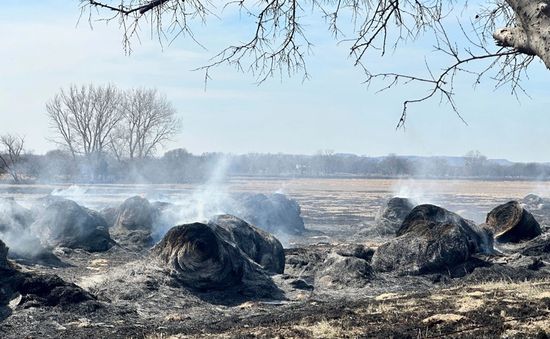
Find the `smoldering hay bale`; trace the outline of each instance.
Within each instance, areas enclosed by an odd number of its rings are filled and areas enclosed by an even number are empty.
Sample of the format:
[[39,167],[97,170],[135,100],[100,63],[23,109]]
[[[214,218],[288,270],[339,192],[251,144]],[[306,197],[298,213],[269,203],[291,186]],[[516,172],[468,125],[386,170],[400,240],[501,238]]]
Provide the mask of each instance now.
[[242,279],[244,258],[239,252],[237,248],[225,241],[212,227],[201,223],[193,223],[184,225],[173,227],[152,250],[162,260],[169,265],[178,278],[187,285],[200,289],[223,288],[236,284]]
[[261,267],[253,261],[235,244],[227,240],[224,229],[214,224],[193,223],[178,226],[171,228],[164,237],[152,250],[152,254],[158,257],[162,263],[166,264],[174,277],[188,287],[202,291],[218,290],[229,291],[237,291],[241,294],[256,297],[280,297],[280,291]]
[[530,212],[525,209],[516,201],[511,201],[509,202],[498,206],[488,213],[486,219],[486,224],[493,232],[496,240],[500,242],[518,242],[533,239],[542,233],[540,225]]
[[395,271],[402,274],[421,274],[442,271],[465,262],[475,253],[492,253],[493,249],[491,238],[487,231],[479,227],[473,222],[465,219],[454,213],[434,205],[427,204],[416,206],[405,219],[397,233],[397,237],[381,245],[373,255],[372,264],[373,268],[378,271]]
[[18,204],[15,200],[12,199],[0,198],[0,232],[19,231],[27,228],[34,220],[31,211]]
[[49,246],[54,247],[58,246],[83,249],[92,252],[105,251],[112,247],[114,243],[109,234],[106,222],[98,213],[81,206],[71,200],[63,199],[55,201],[48,205],[31,226],[31,231],[39,237],[41,241]]
[[151,231],[156,212],[155,208],[150,204],[148,200],[139,196],[135,196],[125,200],[117,209],[116,218],[114,225],[115,228],[127,230],[144,230]]
[[367,260],[354,256],[347,256],[341,255],[336,252],[330,253],[322,264],[320,268],[315,274],[315,286],[318,288],[323,288],[327,289],[334,288],[347,288],[351,287],[358,288],[364,287],[374,276],[373,270]]
[[20,205],[14,199],[0,199],[0,235],[11,248],[9,252],[9,258],[24,262],[28,264],[36,264],[58,266],[63,264],[50,250],[45,248],[37,237],[30,231],[30,226],[34,220],[32,212]]
[[550,199],[538,196],[534,194],[529,194],[519,201],[522,207],[530,212],[535,218],[539,222],[541,229],[543,233],[550,231]]
[[527,194],[521,201],[521,203],[527,207],[528,209],[531,208],[538,209],[542,207],[546,202],[543,198],[535,194]]
[[257,226],[271,233],[275,234],[280,232],[290,234],[302,234],[305,230],[304,222],[301,216],[301,209],[296,200],[290,198],[283,194],[276,193],[268,195],[262,194],[246,194],[241,196],[238,200],[238,205],[237,210],[233,213],[252,224]]
[[233,242],[254,261],[268,271],[276,273],[284,273],[285,259],[283,246],[275,237],[267,232],[252,225],[241,219],[231,215],[219,215],[212,218],[209,222],[220,227],[226,231],[228,240]]
[[386,202],[380,209],[375,219],[373,231],[380,235],[395,234],[399,229],[404,219],[411,211],[414,207],[414,205],[408,198],[393,197]]

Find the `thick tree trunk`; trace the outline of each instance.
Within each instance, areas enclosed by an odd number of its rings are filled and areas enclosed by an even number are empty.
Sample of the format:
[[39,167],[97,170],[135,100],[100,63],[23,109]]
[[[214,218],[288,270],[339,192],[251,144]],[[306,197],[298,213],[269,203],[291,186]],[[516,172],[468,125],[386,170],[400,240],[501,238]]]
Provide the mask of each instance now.
[[548,68],[550,68],[550,0],[543,0],[539,1],[529,0],[506,0],[507,4],[512,8],[516,15],[517,27],[507,27],[496,30],[493,35],[499,46],[512,47],[523,53],[540,57]]

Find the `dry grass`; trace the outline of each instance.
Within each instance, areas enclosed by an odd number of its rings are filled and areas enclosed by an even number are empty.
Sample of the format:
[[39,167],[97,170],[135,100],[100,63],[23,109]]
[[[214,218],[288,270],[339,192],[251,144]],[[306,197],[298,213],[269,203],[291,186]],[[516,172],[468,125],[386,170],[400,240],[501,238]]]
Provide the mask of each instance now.
[[465,317],[461,315],[450,313],[446,313],[444,314],[435,314],[422,320],[422,323],[428,324],[445,323],[453,323],[465,319]]

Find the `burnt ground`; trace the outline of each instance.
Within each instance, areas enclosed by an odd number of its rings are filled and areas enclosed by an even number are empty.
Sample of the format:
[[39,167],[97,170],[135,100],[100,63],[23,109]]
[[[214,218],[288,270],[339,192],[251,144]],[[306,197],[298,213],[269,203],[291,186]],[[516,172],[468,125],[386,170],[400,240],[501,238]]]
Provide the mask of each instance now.
[[[550,265],[547,258],[518,256],[522,249],[517,246],[502,246],[503,255],[491,258],[481,257],[453,270],[422,276],[399,276],[389,273],[347,277],[343,280],[333,276],[328,279],[320,275],[327,257],[343,251],[353,242],[373,249],[388,238],[357,237],[357,232],[372,223],[378,206],[391,194],[390,188],[378,187],[353,190],[339,186],[287,189],[301,204],[306,225],[311,231],[303,236],[287,237],[285,273],[271,277],[284,294],[284,298],[257,298],[234,291],[203,292],[184,287],[145,250],[140,252],[116,246],[106,252],[90,253],[80,250],[57,248],[55,254],[65,265],[47,266],[18,264],[21,271],[56,274],[68,282],[73,282],[95,296],[95,300],[57,306],[23,307],[16,298],[10,302],[0,324],[0,338],[79,338],[83,337],[144,338],[232,337],[239,338],[266,337],[294,338],[401,337],[431,338],[435,337],[510,338],[538,337],[543,338],[550,336]],[[506,188],[490,197],[491,192],[454,194],[450,191],[435,192],[446,207],[456,211],[463,210],[479,218],[497,204],[512,198],[515,191]],[[256,185],[260,189],[271,190],[274,184],[270,182]],[[238,187],[243,190],[252,190],[248,183]],[[518,191],[516,198],[522,198],[524,191]]]

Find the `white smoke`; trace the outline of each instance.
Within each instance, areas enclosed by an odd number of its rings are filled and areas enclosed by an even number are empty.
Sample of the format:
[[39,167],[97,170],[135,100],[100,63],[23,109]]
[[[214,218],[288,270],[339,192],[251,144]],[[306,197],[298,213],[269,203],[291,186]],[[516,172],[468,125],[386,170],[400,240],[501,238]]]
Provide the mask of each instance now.
[[11,254],[15,254],[19,256],[29,257],[33,257],[41,254],[44,250],[38,238],[32,234],[29,226],[32,220],[30,213],[14,201],[0,198],[0,238],[9,248]]
[[88,189],[77,185],[72,185],[68,187],[61,189],[62,188],[57,188],[53,190],[50,194],[54,196],[58,196],[76,201],[76,200],[81,198],[86,195]]
[[155,240],[162,237],[171,227],[182,224],[196,222],[205,222],[215,215],[229,212],[232,201],[228,192],[226,181],[228,168],[230,164],[229,158],[225,156],[221,156],[212,170],[206,183],[201,185],[194,189],[190,195],[180,195],[158,200],[160,202],[173,204],[163,212],[155,226],[154,235]]

